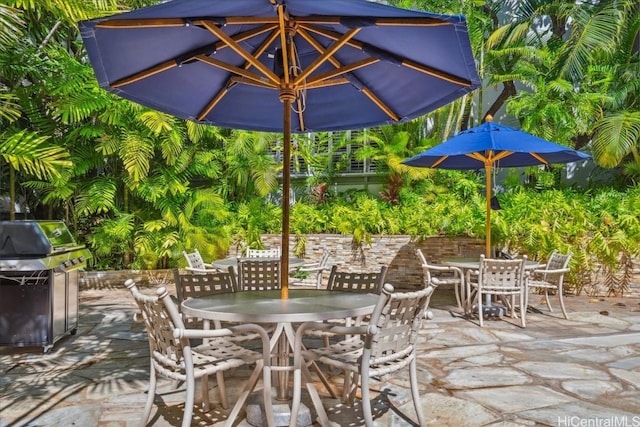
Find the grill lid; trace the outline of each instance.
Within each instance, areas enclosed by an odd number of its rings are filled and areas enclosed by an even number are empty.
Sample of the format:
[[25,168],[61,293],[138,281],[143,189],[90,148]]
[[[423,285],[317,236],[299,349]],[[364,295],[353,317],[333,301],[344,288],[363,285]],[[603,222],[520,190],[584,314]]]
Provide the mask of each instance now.
[[39,257],[45,256],[59,252],[64,252],[83,247],[85,246],[78,245],[63,221],[48,221],[20,220],[18,221],[0,221],[0,258],[16,258]]

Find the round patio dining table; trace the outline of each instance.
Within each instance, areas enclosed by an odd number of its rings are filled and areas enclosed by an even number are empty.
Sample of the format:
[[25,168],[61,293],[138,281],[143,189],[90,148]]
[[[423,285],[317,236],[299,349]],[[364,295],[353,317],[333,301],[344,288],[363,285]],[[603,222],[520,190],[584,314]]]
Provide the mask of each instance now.
[[[470,270],[478,270],[480,265],[480,256],[476,257],[464,257],[443,259],[442,264],[459,268],[465,272],[463,275],[464,286],[466,286],[466,272]],[[499,317],[504,315],[506,311],[506,307],[500,304],[494,304],[491,300],[491,295],[487,293],[484,308],[484,313],[485,317]],[[525,270],[532,270],[540,267],[542,264],[536,261],[531,260],[527,260],[525,264]],[[464,305],[466,307],[470,310],[472,310],[470,298],[470,295],[467,295],[467,300]]]
[[[295,289],[289,291],[289,299],[280,299],[280,290],[244,291],[187,299],[181,303],[183,314],[208,320],[249,323],[273,323],[277,325],[270,339],[270,349],[278,354],[279,366],[272,369],[284,375],[278,383],[277,400],[289,400],[286,375],[294,367],[288,366],[288,351],[293,349],[295,338],[294,323],[348,318],[368,315],[372,313],[379,298],[377,294],[367,294],[344,291],[335,291],[311,289]],[[329,421],[321,402],[319,396],[312,396],[314,406],[323,425],[327,425]],[[247,396],[245,395],[238,400],[229,417],[236,417],[243,406]],[[259,363],[252,375],[258,374],[262,367]]]

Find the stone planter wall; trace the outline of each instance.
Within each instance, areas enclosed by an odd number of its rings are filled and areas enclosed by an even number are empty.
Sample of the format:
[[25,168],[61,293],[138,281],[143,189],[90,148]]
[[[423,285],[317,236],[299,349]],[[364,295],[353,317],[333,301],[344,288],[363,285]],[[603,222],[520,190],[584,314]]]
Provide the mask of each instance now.
[[[321,234],[317,235],[307,235],[305,259],[309,262],[316,262],[320,260],[324,247],[330,251],[329,265],[340,264],[341,268],[351,271],[375,271],[380,269],[382,265],[388,265],[387,282],[400,289],[416,289],[422,285],[422,271],[415,255],[415,248],[420,248],[430,262],[439,263],[445,258],[458,257],[479,257],[485,250],[483,240],[461,237],[454,238],[438,236],[430,237],[420,241],[414,241],[408,235],[382,236],[374,236],[371,245],[365,245],[362,249],[362,259],[354,260],[351,245],[351,236],[332,234]],[[174,287],[172,270],[126,270],[124,271],[89,271],[80,273],[80,287],[88,289],[113,289],[124,286],[125,279],[132,278],[141,286],[154,286],[165,285],[169,288]],[[640,296],[640,263],[637,263],[628,296]],[[281,246],[281,235],[262,235],[262,241],[266,247]],[[229,252],[228,256],[236,256],[238,250],[233,246]],[[292,236],[290,243],[291,253],[296,243]],[[306,283],[313,284],[313,278],[308,278]],[[328,270],[324,275],[324,283],[328,278]]]
[[[330,251],[329,265],[340,264],[341,268],[351,271],[377,271],[384,265],[388,265],[387,281],[398,288],[405,289],[414,289],[420,287],[422,282],[422,271],[415,255],[415,248],[420,248],[430,261],[438,262],[447,257],[477,256],[484,251],[484,240],[465,238],[432,237],[420,242],[412,241],[410,236],[374,236],[371,246],[365,245],[362,249],[363,259],[354,261],[351,246],[351,236],[332,234],[307,235],[305,259],[309,262],[315,262],[320,260],[324,247]],[[172,270],[125,270],[121,271],[89,271],[80,273],[80,288],[97,289],[108,289],[122,287],[127,279],[132,278],[141,286],[173,285]],[[281,246],[281,235],[263,235],[262,240],[266,247]],[[237,251],[234,246],[229,252],[229,256],[235,256]],[[292,236],[290,247],[292,252],[295,242]],[[324,277],[325,283],[328,278],[328,271]]]

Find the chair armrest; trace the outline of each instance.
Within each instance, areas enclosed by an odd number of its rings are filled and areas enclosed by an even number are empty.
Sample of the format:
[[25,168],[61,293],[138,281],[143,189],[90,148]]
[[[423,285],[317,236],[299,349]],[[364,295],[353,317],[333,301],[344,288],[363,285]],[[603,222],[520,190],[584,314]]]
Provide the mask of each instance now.
[[535,274],[557,274],[566,273],[570,271],[570,269],[569,268],[566,268],[562,269],[539,269],[533,270],[532,275]]
[[212,267],[213,268],[206,268],[204,269],[200,268],[186,267],[185,270],[195,273],[208,273],[216,271],[216,269]]
[[335,335],[365,335],[374,334],[377,332],[377,328],[373,325],[353,326],[346,326],[342,324],[329,322],[305,322],[298,327],[296,334],[302,336],[306,330],[313,329],[313,330],[331,333]]
[[327,267],[325,267],[318,265],[310,265],[306,266],[303,266],[298,269],[298,271],[305,272],[315,272],[327,270]]

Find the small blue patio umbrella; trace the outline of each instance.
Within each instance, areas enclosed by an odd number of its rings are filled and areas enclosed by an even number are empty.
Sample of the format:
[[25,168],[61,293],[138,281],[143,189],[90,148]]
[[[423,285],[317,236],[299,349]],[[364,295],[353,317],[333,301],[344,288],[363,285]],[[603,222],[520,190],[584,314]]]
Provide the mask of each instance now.
[[402,162],[404,165],[419,167],[464,170],[486,169],[486,257],[491,257],[491,178],[493,169],[499,167],[521,167],[557,163],[568,163],[588,159],[590,155],[571,148],[553,143],[520,130],[494,123],[489,116],[486,122],[476,127],[463,131],[446,141]]
[[[347,130],[404,122],[427,113],[460,97],[480,86],[464,17],[413,11],[362,0],[175,0],[121,14],[80,22],[81,35],[100,86],[125,98],[178,117],[221,127],[283,133],[282,270],[288,271],[289,240],[290,148],[291,132]],[[287,298],[287,274],[282,274],[282,297]]]

